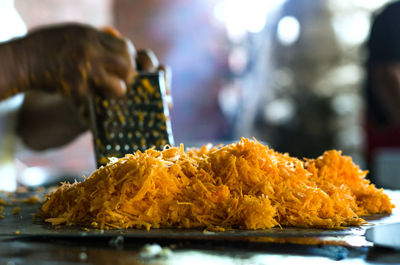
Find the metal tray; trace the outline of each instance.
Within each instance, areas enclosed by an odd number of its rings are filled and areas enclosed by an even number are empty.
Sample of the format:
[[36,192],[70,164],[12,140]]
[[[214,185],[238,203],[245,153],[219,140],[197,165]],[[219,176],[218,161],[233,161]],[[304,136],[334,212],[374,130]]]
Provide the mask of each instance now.
[[[358,227],[354,227],[338,230],[315,229],[287,227],[281,228],[277,227],[264,230],[232,230],[221,232],[206,231],[199,229],[174,229],[168,228],[152,229],[148,231],[141,229],[100,230],[92,229],[87,230],[77,227],[64,227],[57,229],[46,223],[40,220],[31,218],[40,210],[41,204],[29,204],[20,202],[16,202],[9,206],[4,206],[4,218],[0,220],[0,237],[58,237],[66,238],[71,237],[111,237],[122,236],[126,238],[149,239],[180,240],[214,240],[264,242],[269,243],[273,242],[286,243],[315,244],[328,244],[358,246],[370,246],[373,244],[367,241],[364,236],[366,229],[373,225],[388,224],[400,221],[400,212],[398,208],[390,215],[374,215],[367,218],[368,224]],[[400,191],[388,193],[396,205],[400,206]],[[19,215],[13,215],[12,212],[15,206],[19,206],[21,210]],[[24,194],[18,196],[23,199]],[[33,194],[25,194],[27,197]]]

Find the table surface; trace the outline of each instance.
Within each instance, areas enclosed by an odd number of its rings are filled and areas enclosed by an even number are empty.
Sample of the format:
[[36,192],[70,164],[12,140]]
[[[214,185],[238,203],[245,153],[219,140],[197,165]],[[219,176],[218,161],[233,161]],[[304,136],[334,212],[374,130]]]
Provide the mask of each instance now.
[[[186,264],[190,262],[196,264],[277,264],[290,264],[301,262],[312,264],[326,264],[335,263],[339,260],[344,263],[369,264],[400,264],[400,252],[392,249],[375,246],[364,238],[365,230],[372,226],[400,222],[400,191],[387,191],[396,207],[391,215],[376,215],[367,218],[368,225],[340,230],[306,229],[292,228],[276,228],[259,231],[237,231],[215,232],[195,230],[161,229],[153,229],[149,231],[135,229],[102,231],[96,230],[87,231],[74,227],[55,229],[40,221],[32,219],[32,215],[38,211],[40,204],[29,204],[22,201],[33,193],[16,193],[10,194],[0,193],[0,197],[6,200],[9,204],[4,207],[4,218],[0,220],[0,264],[150,264]],[[20,213],[16,215],[12,213],[16,206],[20,207]]]

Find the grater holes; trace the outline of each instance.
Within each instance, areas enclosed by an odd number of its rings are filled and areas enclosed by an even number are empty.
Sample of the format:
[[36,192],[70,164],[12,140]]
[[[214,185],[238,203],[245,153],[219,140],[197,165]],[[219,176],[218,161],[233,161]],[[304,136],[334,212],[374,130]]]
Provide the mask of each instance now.
[[144,129],[144,124],[143,120],[138,120],[136,123],[136,125],[134,129],[137,129],[141,131]]
[[[153,147],[160,149],[169,142],[169,137],[168,133],[161,130],[167,127],[164,111],[163,102],[158,102],[163,100],[163,94],[158,84],[159,79],[148,79],[148,84],[142,84],[143,79],[139,74],[139,77],[132,86],[128,87],[126,95],[123,100],[115,99],[109,99],[104,107],[102,99],[95,98],[95,115],[96,122],[98,129],[98,137],[104,140],[100,145],[96,145],[97,157],[106,156],[119,156],[125,153],[131,153],[139,150],[144,151],[148,148]],[[152,88],[146,86],[148,85],[152,86]]]
[[135,151],[137,151],[139,149],[137,145],[134,143],[132,144],[131,145],[132,149]]
[[107,100],[102,100],[102,105],[104,108],[108,108],[109,104],[109,101]]
[[154,138],[158,138],[160,134],[159,133],[158,131],[154,130],[152,131],[152,135]]
[[155,122],[153,121],[155,120],[149,120],[148,125],[147,123],[148,128],[152,128],[153,127]]
[[128,125],[133,128],[135,126],[135,122],[133,118],[134,117],[129,117],[128,120]]

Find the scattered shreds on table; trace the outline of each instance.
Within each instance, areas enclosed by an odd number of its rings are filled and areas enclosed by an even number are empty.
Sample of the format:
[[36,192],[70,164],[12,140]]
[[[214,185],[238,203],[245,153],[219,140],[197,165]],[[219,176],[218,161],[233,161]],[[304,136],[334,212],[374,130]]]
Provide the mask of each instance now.
[[378,189],[365,178],[367,173],[354,164],[351,158],[335,150],[327,151],[319,158],[302,160],[275,151],[255,140],[243,138],[239,142],[223,146],[194,148],[185,150],[183,145],[159,151],[153,149],[128,155],[119,159],[114,159],[105,166],[100,168],[84,181],[71,184],[64,183],[54,192],[48,196],[39,213],[40,217],[54,225],[67,224],[103,229],[126,228],[158,228],[162,227],[203,228],[221,231],[228,229],[266,229],[278,226],[289,226],[319,228],[338,228],[363,224],[364,220],[359,216],[380,213],[391,213],[394,206],[382,189]]

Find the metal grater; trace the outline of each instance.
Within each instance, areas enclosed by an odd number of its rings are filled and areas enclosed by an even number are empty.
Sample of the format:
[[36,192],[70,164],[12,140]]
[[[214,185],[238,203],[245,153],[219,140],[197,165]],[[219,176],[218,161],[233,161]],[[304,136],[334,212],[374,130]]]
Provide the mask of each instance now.
[[126,154],[133,153],[139,150],[142,151],[152,147],[161,150],[166,144],[173,145],[173,140],[168,106],[166,98],[166,85],[163,71],[157,72],[142,72],[137,75],[133,84],[127,88],[127,92],[124,98],[120,99],[105,99],[96,95],[90,96],[90,111],[96,160],[98,168],[108,162],[108,157],[122,157]]

